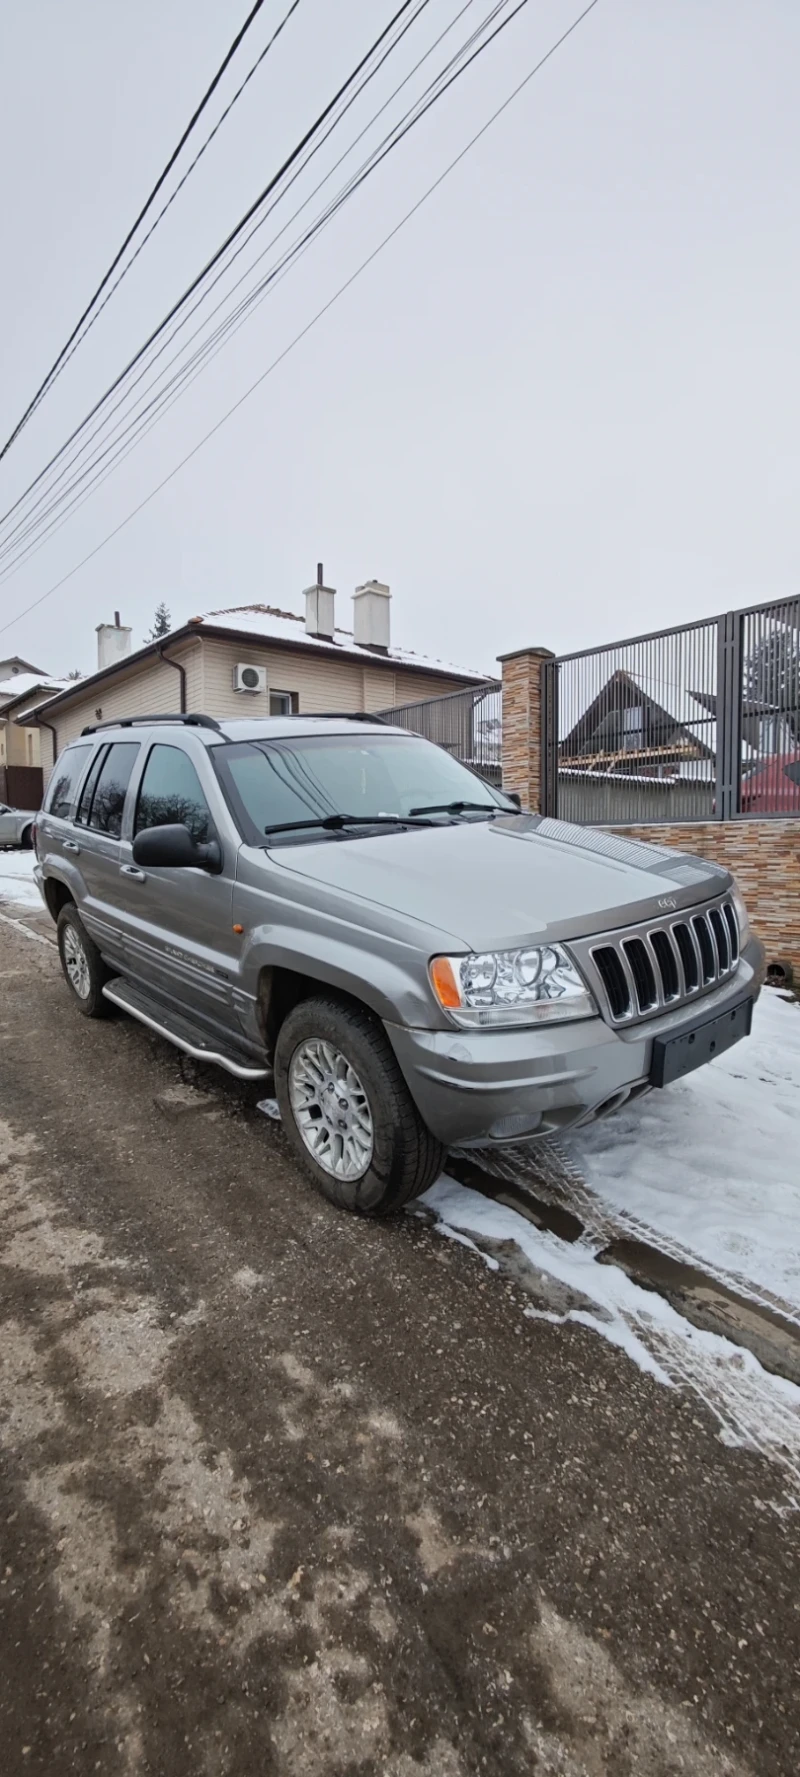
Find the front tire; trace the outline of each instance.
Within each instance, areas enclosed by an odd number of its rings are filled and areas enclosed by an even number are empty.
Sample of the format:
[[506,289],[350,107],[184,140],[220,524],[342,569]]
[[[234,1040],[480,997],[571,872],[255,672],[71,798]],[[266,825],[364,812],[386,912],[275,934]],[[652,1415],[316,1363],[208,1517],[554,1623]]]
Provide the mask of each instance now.
[[108,977],[108,972],[98,949],[86,933],[74,903],[69,903],[62,908],[57,921],[57,941],[62,970],[74,1002],[84,1017],[95,1018],[107,1016],[110,1008],[102,993],[103,986]]
[[299,1162],[320,1191],[338,1207],[373,1216],[389,1215],[426,1190],[440,1172],[445,1153],[419,1116],[392,1051],[378,1020],[361,1008],[322,996],[300,1002],[288,1015],[278,1034],[274,1063],[275,1087],[284,1127]]
[[20,839],[20,846],[22,850],[31,850],[33,847],[33,824],[25,828]]

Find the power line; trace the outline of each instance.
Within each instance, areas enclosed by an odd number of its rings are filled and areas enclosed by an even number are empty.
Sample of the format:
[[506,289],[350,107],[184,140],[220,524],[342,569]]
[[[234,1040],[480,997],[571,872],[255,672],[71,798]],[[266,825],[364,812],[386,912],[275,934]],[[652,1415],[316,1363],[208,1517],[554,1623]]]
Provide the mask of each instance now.
[[[401,5],[365,55],[337,91],[230,233],[125,367],[114,380],[50,461],[13,505],[0,519],[2,524],[35,487],[120,384],[180,310],[238,237],[303,151],[402,16],[414,0],[402,0]],[[421,0],[420,10],[427,1]]]
[[232,97],[167,200],[158,213],[129,260],[91,316],[82,334],[76,339],[51,377],[51,385],[66,367],[127,275],[209,147],[234,107],[300,4],[300,0],[292,0],[292,3]]
[[[395,34],[381,55],[365,73],[360,84],[349,97],[337,116],[330,122],[325,132],[309,149],[303,162],[295,169],[284,188],[283,192],[276,195],[266,211],[254,223],[249,233],[231,255],[226,265],[222,266],[205,291],[198,298],[186,316],[178,320],[171,334],[153,355],[112,409],[110,414],[100,420],[93,433],[80,445],[78,441],[87,424],[91,423],[91,415],[78,427],[73,435],[23,494],[19,498],[4,516],[7,521],[34,491],[37,486],[54,470],[72,442],[77,446],[70,461],[66,463],[59,473],[50,479],[50,484],[40,492],[34,504],[28,507],[28,511],[19,517],[16,523],[6,535],[4,553],[7,557],[36,523],[35,515],[57,486],[71,470],[108,425],[113,416],[129,399],[135,388],[196,312],[206,300],[215,286],[226,274],[257,232],[262,226],[319,149],[338,125],[357,98],[373,78],[427,5],[430,0],[415,0],[416,9]],[[395,90],[378,110],[308,196],[303,201],[269,244],[237,281],[211,312],[212,317],[219,310],[269,250],[281,236],[294,218],[303,210],[353,148],[416,70],[468,8],[474,0],[468,0],[447,29],[443,31]],[[203,322],[189,338],[195,338],[207,322]],[[510,0],[499,0],[502,6],[508,4]],[[103,402],[98,404],[98,411],[102,410]],[[143,399],[139,397],[136,404]],[[175,356],[170,362],[175,362]]]
[[141,223],[154,201],[240,45],[262,7],[264,0],[255,0],[251,10],[233,41],[204,95],[189,121],[157,181],[90,301],[36,393],[0,451],[0,461],[6,455],[45,395],[84,323],[90,315]]
[[[282,278],[360,185],[456,79],[528,2],[520,0],[512,13],[480,44],[480,38],[511,0],[498,0],[489,14],[459,48],[422,93],[317,217],[307,231],[297,239],[273,268],[243,299],[136,418],[118,422],[116,430],[123,424],[122,437],[106,445],[80,474],[57,496],[38,518],[31,514],[19,523],[0,555],[13,558],[0,573],[1,580],[9,578],[40,545],[36,538],[59,528],[74,506],[83,503],[85,494],[72,495],[75,488],[90,475],[94,478],[88,490],[105,479],[117,463],[130,453],[124,447],[126,434],[138,431],[142,437],[161,416],[157,410],[151,422],[146,418],[152,409],[168,410],[183,391],[180,386],[175,394],[171,394],[174,384],[192,382],[205,366],[203,361],[217,355],[229,338],[251,315],[272,286]],[[467,0],[456,16],[399,84],[316,187],[318,191],[397,94],[468,9],[473,0]],[[237,283],[242,282],[286,230],[288,222]],[[65,501],[70,501],[65,515],[45,522]],[[114,458],[109,468],[95,473],[113,450]],[[294,213],[295,218],[316,193],[312,192]],[[210,317],[194,332],[193,339],[208,323]],[[479,47],[465,60],[467,53],[477,42]],[[108,422],[102,422],[94,436],[98,436]],[[216,313],[231,294],[217,305]],[[444,78],[455,68],[450,80]],[[34,542],[26,542],[33,532]],[[175,363],[180,351],[170,362]]]
[[597,6],[599,0],[590,0],[586,6],[423,193],[326,302],[249,386],[236,401],[167,474],[101,541],[46,591],[0,628],[0,634],[4,633],[55,593],[109,544],[181,471],[221,429],[351,287],[399,233],[571,36]]

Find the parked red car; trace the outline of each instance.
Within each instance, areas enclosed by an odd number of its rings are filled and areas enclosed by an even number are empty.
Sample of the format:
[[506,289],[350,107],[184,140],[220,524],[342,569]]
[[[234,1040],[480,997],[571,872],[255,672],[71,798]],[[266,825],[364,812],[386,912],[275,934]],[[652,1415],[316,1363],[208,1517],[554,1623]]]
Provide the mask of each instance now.
[[741,809],[743,813],[756,814],[784,813],[789,814],[800,813],[800,752],[770,755],[741,783]]

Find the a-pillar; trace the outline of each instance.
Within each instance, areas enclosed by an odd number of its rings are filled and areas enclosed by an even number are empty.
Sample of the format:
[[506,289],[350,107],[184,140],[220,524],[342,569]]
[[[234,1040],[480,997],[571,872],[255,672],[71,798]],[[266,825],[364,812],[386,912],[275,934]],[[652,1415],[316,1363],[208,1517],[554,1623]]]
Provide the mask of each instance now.
[[524,809],[532,813],[541,811],[542,776],[542,676],[545,663],[554,657],[552,651],[541,647],[529,647],[499,657],[502,670],[502,779],[504,788],[519,793]]

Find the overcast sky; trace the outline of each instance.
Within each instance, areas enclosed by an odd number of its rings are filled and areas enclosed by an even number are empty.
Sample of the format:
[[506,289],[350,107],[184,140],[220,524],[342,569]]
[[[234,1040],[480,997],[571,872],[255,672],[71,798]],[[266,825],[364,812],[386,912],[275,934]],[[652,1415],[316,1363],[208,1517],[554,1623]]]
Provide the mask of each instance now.
[[[419,651],[490,670],[498,653],[530,642],[569,650],[797,590],[800,583],[800,373],[797,348],[800,7],[791,0],[602,0],[587,20],[387,249],[199,455],[93,560],[33,613],[0,636],[0,656],[17,651],[52,672],[95,666],[94,627],[118,609],[140,643],[162,598],[177,623],[209,609],[260,600],[298,611],[318,558],[338,592],[338,623],[349,627],[353,586],[372,575],[392,584],[394,640]],[[31,0],[2,7],[0,68],[3,276],[0,286],[0,421],[6,438],[101,277],[248,9],[246,0]],[[534,0],[370,182],[142,445],[0,592],[3,624],[43,593],[143,498],[330,296],[580,10],[580,0]],[[0,469],[4,512],[211,254],[396,8],[397,0],[305,0],[110,306]],[[341,134],[340,149],[464,1],[433,0]],[[228,98],[289,2],[267,0],[223,90]],[[487,12],[491,0],[473,0],[460,34]]]

